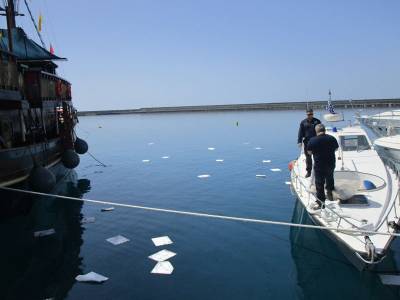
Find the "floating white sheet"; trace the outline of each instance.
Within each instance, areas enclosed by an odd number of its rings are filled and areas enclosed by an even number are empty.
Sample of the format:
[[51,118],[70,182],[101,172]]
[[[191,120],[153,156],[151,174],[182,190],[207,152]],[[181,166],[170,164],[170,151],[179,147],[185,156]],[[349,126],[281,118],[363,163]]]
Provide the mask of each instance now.
[[263,160],[262,163],[271,163],[271,160]]
[[167,261],[162,261],[164,262],[158,262],[154,268],[152,269],[151,273],[156,274],[170,274],[173,272],[174,268],[171,263]]
[[83,275],[79,275],[75,277],[76,280],[80,282],[95,282],[100,283],[108,280],[109,278],[106,277],[102,275],[98,274],[94,272],[90,272],[88,273]]
[[152,243],[153,241],[154,245],[158,247],[159,246],[168,245],[173,243],[171,239],[167,236],[164,236],[160,237],[152,238]]
[[96,222],[95,221],[95,217],[83,217],[81,221],[81,224],[92,223]]
[[273,172],[279,172],[282,170],[278,168],[271,168],[273,169],[269,169]]
[[163,249],[165,250],[162,250],[149,256],[149,258],[156,261],[161,262],[165,261],[176,255],[177,254],[171,251],[167,250]]
[[209,147],[208,150],[213,151],[216,149],[213,147]]
[[113,244],[114,245],[119,245],[125,243],[129,241],[130,240],[120,235],[119,235],[112,237],[105,240]]
[[224,162],[224,159],[216,159],[216,162]]
[[55,229],[52,228],[50,229],[39,231],[34,232],[34,237],[42,237],[50,235],[55,234]]
[[387,275],[381,274],[379,275],[382,283],[386,285],[400,285],[400,276],[398,275]]
[[115,210],[114,209],[114,207],[110,207],[106,208],[102,208],[101,211],[103,212],[107,212]]
[[147,159],[146,159],[141,161],[144,163],[149,163],[151,161]]
[[149,142],[148,144],[149,146],[154,145],[154,142]]
[[198,175],[197,177],[203,179],[204,178],[208,178],[212,175],[206,174],[200,174],[202,175]]
[[259,178],[266,178],[266,175],[264,174],[257,174],[256,177]]
[[291,185],[291,182],[290,181],[286,181],[285,184],[287,185]]
[[262,150],[264,148],[260,147],[256,147],[253,149],[258,150]]
[[169,159],[169,156],[163,156],[162,159]]

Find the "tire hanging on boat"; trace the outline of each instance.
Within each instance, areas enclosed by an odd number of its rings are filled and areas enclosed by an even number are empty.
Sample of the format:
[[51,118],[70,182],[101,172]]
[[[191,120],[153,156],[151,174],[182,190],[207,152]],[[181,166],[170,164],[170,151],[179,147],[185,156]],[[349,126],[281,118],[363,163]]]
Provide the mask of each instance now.
[[71,149],[66,149],[63,154],[61,159],[64,166],[69,169],[73,169],[77,167],[79,165],[80,161],[79,155],[73,150]]
[[88,145],[86,141],[80,138],[76,137],[76,139],[74,143],[74,148],[76,152],[76,153],[81,154],[81,155],[86,153],[88,150]]

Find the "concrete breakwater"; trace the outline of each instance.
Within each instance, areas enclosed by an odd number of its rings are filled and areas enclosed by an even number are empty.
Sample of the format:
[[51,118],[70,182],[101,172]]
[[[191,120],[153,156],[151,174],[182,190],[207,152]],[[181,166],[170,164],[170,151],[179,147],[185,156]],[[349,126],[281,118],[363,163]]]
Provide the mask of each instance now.
[[[78,112],[78,116],[105,115],[135,114],[150,113],[166,113],[170,112],[174,113],[179,112],[204,112],[227,111],[237,111],[260,110],[304,110],[308,106],[314,109],[325,109],[327,101],[323,101],[282,102],[270,103],[237,104],[215,105],[189,106],[156,107],[133,109],[114,110],[82,111]],[[400,98],[394,98],[390,99],[372,99],[350,100],[338,100],[332,101],[335,108],[354,108],[358,109],[363,108],[381,108],[400,107]]]

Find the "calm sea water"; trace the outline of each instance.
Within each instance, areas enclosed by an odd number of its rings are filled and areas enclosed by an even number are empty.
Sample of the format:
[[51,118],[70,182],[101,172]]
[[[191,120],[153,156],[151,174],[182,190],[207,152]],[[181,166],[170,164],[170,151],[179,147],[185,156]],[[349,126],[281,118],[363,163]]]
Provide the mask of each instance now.
[[[105,205],[39,197],[29,197],[9,193],[1,195],[2,201],[0,230],[2,237],[0,253],[1,265],[0,292],[3,299],[300,299],[399,299],[399,289],[382,285],[376,272],[360,272],[354,268],[324,234],[317,231],[194,217],[116,207],[112,212],[100,212]],[[243,217],[309,223],[310,221],[284,182],[289,180],[287,164],[299,154],[296,144],[298,123],[304,116],[303,111],[273,112],[192,113],[86,117],[80,119],[78,134],[90,143],[90,151],[108,167],[103,167],[87,155],[82,156],[80,166],[60,181],[55,192],[60,194],[122,203]],[[158,275],[150,273],[156,263],[147,257],[162,249],[168,249],[178,254],[169,260],[174,267],[173,275]],[[92,271],[110,278],[104,284],[88,284],[76,282],[74,277]],[[383,271],[393,271],[400,258],[400,244],[395,240],[393,251],[386,261]],[[165,247],[155,247],[150,238],[167,235],[175,242]],[[109,243],[106,239],[120,234],[131,240],[117,247]],[[33,232],[54,227],[56,234],[38,239],[33,237]],[[95,223],[79,224],[82,216],[95,218]],[[200,174],[209,174],[210,178],[198,179]],[[270,168],[280,168],[282,172],[272,172]],[[266,178],[256,178],[256,174],[264,174]]]

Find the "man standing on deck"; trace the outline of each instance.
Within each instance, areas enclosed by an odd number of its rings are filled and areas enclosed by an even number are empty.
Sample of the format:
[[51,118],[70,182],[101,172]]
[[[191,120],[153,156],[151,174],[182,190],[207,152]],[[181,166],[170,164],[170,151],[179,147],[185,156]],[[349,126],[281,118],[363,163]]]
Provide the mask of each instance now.
[[334,189],[334,172],[336,160],[335,153],[339,146],[336,138],[325,133],[325,127],[322,123],[315,126],[316,136],[310,139],[307,150],[309,155],[313,154],[314,162],[314,167],[315,183],[317,195],[317,199],[318,199],[313,208],[316,209],[323,207],[326,198],[324,186],[326,182],[327,198],[332,201],[333,199],[332,192]]
[[313,117],[313,110],[310,108],[306,110],[307,118],[303,120],[300,124],[298,135],[298,145],[300,149],[303,143],[304,145],[304,153],[306,157],[306,170],[307,172],[305,176],[307,178],[311,176],[312,164],[312,159],[310,154],[308,154],[307,149],[307,145],[309,141],[312,137],[316,136],[315,127],[316,125],[321,124],[320,120],[316,118]]

